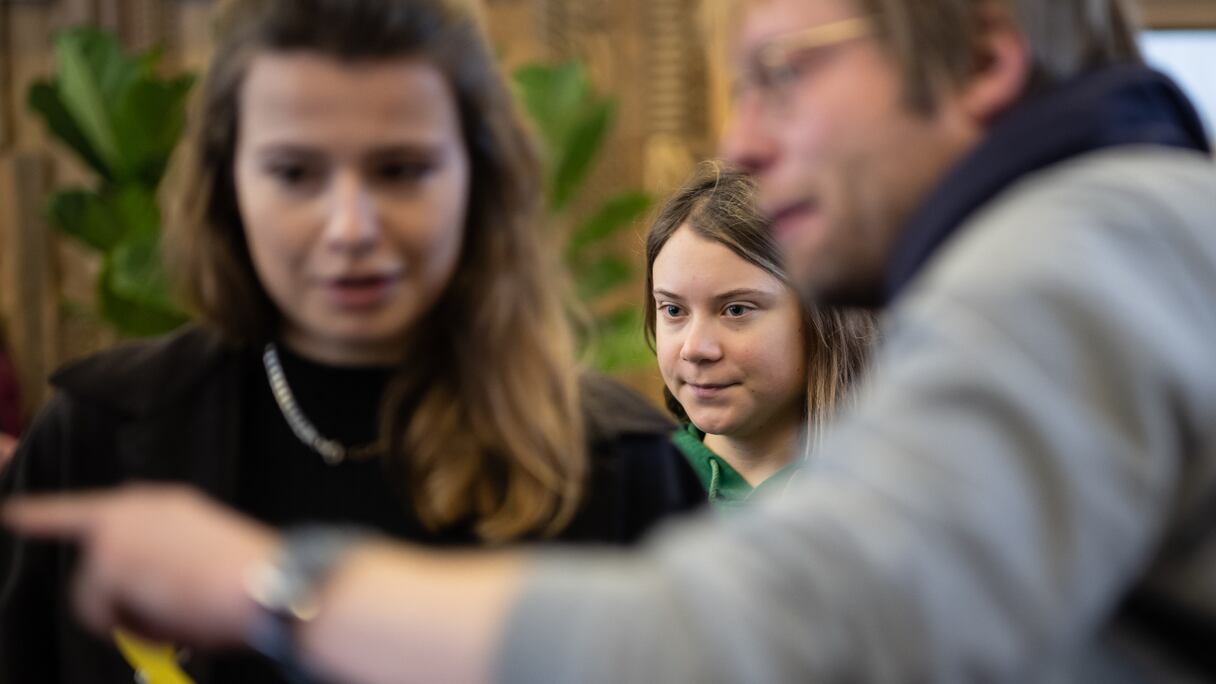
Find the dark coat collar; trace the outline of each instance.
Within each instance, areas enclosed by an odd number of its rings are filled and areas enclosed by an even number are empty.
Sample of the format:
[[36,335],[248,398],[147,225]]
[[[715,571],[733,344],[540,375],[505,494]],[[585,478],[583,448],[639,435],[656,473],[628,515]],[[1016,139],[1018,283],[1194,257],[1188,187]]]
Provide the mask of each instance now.
[[1089,152],[1125,145],[1153,145],[1212,152],[1201,121],[1185,94],[1167,76],[1141,65],[1118,65],[1085,75],[1021,104],[1000,118],[980,145],[962,160],[945,178],[905,226],[889,261],[883,297],[889,304],[970,215],[1020,179],[1042,169]]
[[[51,377],[52,385],[75,396],[133,418],[158,420],[190,401],[220,378],[232,383],[239,382],[242,349],[226,342],[216,332],[197,326],[187,326],[176,333],[157,339],[124,343],[112,349],[65,366]],[[615,439],[627,434],[668,433],[675,429],[675,424],[635,392],[604,376],[587,372],[580,381],[580,391],[589,439],[593,442]],[[242,397],[233,395],[229,400],[240,403]]]
[[164,337],[123,343],[109,350],[66,365],[51,375],[50,384],[77,397],[132,417],[149,416],[172,405],[187,395],[226,363],[232,363],[237,357],[237,350],[211,329],[190,325]]
[[107,351],[67,365],[52,376],[53,385],[76,399],[101,409],[114,420],[114,457],[124,480],[187,481],[229,503],[235,498],[245,400],[239,348],[226,344],[218,334],[202,327],[188,326],[166,337],[125,343]]

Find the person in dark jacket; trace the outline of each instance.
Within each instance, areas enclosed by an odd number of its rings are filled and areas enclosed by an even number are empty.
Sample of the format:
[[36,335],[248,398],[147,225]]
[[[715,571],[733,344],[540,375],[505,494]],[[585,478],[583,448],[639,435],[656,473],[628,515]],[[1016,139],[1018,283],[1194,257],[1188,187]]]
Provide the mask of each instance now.
[[[666,439],[673,425],[636,395],[602,378],[580,375],[554,266],[543,256],[538,228],[539,172],[534,150],[470,5],[442,0],[395,3],[324,0],[277,2],[246,0],[224,5],[215,56],[197,92],[197,107],[170,171],[166,237],[168,265],[201,322],[163,339],[129,344],[64,368],[51,380],[58,392],[33,425],[0,484],[4,495],[102,489],[130,481],[188,483],[272,526],[326,523],[368,528],[401,540],[444,546],[497,546],[528,541],[630,544],[664,516],[695,507],[703,500],[696,477]],[[76,556],[68,546],[23,542],[6,535],[0,542],[0,682],[130,682],[133,673],[109,639],[88,635],[69,614],[69,574]],[[199,682],[279,681],[266,663],[250,656],[195,657],[186,667]]]
[[689,181],[669,198],[652,223],[646,242],[646,333],[664,378],[667,408],[682,422],[672,439],[698,475],[713,506],[723,510],[739,508],[755,498],[782,491],[795,471],[808,459],[825,423],[850,399],[849,390],[861,374],[876,333],[875,316],[866,310],[804,305],[787,274],[779,248],[756,205],[754,183],[744,174],[710,161],[698,168]]

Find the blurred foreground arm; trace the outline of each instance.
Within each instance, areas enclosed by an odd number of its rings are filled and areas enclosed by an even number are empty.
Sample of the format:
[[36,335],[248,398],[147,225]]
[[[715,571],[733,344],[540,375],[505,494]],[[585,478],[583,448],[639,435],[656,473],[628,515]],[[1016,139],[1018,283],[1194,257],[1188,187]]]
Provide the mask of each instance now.
[[[1211,216],[1216,189],[1208,160],[1170,151],[1119,150],[1060,168],[1012,191],[962,231],[897,304],[885,333],[886,343],[853,414],[845,418],[782,499],[714,527],[671,530],[632,562],[553,556],[536,562],[506,633],[500,662],[507,682],[1112,681],[1110,668],[1156,667],[1178,641],[1124,611],[1127,598],[1211,619],[1213,554],[1216,544],[1209,512],[1216,481],[1212,418],[1216,413],[1216,382],[1210,348],[1216,332],[1210,294],[1216,291],[1216,247],[1207,222],[1184,218]],[[1150,679],[1178,681],[1178,676],[1149,668]]]
[[[281,540],[275,532],[236,515],[186,488],[135,486],[112,493],[26,499],[4,508],[5,523],[26,534],[72,540],[83,547],[74,600],[82,622],[102,635],[119,626],[159,641],[204,648],[225,648],[243,645],[259,617],[259,609],[245,589],[249,572],[272,558]],[[379,682],[488,681],[494,648],[519,573],[517,560],[483,554],[471,563],[454,554],[429,556],[384,543],[368,542],[355,547],[321,588],[321,613],[298,634],[302,658],[309,667],[343,681],[373,684]]]

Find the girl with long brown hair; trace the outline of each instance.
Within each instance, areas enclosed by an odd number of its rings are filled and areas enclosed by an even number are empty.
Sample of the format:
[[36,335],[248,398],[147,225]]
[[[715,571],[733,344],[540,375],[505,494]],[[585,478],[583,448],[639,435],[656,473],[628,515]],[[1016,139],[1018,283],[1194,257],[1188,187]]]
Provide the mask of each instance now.
[[849,398],[849,391],[861,373],[875,334],[874,316],[868,312],[803,305],[782,265],[781,253],[755,203],[754,183],[746,176],[709,161],[659,210],[646,239],[646,336],[657,354],[669,410],[683,422],[673,439],[700,478],[711,502],[720,509],[742,505],[758,492],[782,488],[816,442],[825,424]]

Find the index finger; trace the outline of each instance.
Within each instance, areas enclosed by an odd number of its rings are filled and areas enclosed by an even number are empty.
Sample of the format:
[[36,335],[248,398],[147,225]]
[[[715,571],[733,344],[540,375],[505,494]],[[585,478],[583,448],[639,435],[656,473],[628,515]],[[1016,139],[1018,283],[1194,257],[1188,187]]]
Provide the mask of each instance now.
[[97,519],[100,511],[113,495],[98,493],[24,497],[12,499],[0,508],[0,523],[21,534],[37,537],[76,539],[85,535]]

